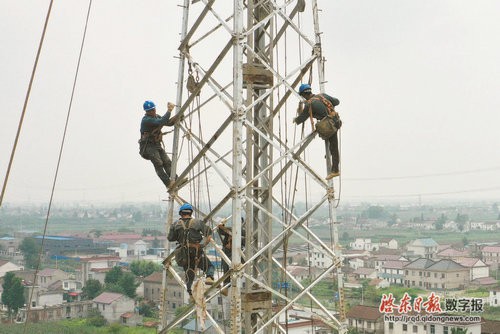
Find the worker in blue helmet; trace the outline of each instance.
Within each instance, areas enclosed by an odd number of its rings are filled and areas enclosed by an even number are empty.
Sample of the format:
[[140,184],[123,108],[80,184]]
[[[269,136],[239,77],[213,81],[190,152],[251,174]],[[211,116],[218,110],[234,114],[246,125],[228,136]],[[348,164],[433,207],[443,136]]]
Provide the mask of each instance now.
[[[169,102],[167,108],[167,112],[162,116],[156,115],[156,104],[152,101],[148,100],[144,102],[143,107],[145,114],[142,119],[140,129],[141,137],[139,141],[140,149],[140,155],[145,159],[151,161],[158,176],[168,189],[174,182],[170,177],[171,171],[171,160],[166,153],[163,147],[163,143],[162,138],[163,134],[161,130],[164,125],[173,126],[177,120],[177,116],[171,117],[171,112],[175,105]],[[178,182],[178,187],[186,183],[187,179],[185,179]]]
[[[342,122],[335,108],[340,103],[338,99],[324,93],[318,94],[313,94],[310,84],[304,83],[299,86],[299,95],[305,99],[305,103],[299,103],[298,116],[293,120],[297,124],[301,124],[309,118],[318,120],[315,127],[321,138],[325,140],[328,144],[330,153],[331,153],[332,163],[331,169],[326,177],[327,180],[340,175],[339,165],[340,161],[338,142],[337,131],[342,126]],[[324,124],[327,124],[327,131],[324,131]]]
[[204,249],[210,241],[212,236],[212,231],[210,227],[206,225],[203,221],[192,217],[193,211],[192,205],[188,203],[184,203],[179,209],[180,219],[172,224],[168,234],[167,239],[172,242],[176,241],[178,244],[176,251],[175,259],[178,265],[183,267],[185,273],[187,290],[190,296],[192,295],[192,288],[197,268],[201,269],[206,275],[205,283],[209,285],[213,284],[214,280],[214,274],[215,268],[211,262],[204,253]]

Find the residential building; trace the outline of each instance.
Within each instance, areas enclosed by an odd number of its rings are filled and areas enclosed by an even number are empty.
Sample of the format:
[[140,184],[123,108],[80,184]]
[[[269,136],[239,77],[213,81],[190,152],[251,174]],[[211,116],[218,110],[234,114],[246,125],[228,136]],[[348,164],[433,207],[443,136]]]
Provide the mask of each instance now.
[[373,279],[377,278],[377,271],[373,268],[357,268],[353,273],[355,278],[358,279]]
[[109,323],[119,322],[122,315],[127,312],[134,312],[134,300],[122,294],[118,293],[106,292],[100,293],[100,295],[93,299],[93,305]]
[[488,302],[490,306],[495,307],[500,307],[500,288],[497,287],[492,289],[489,292],[489,297]]
[[37,282],[36,282],[41,288],[46,289],[52,284],[56,282],[57,281],[61,281],[69,278],[69,274],[59,269],[46,268],[39,272],[37,276]]
[[82,282],[74,280],[75,279],[67,279],[62,281],[62,289],[66,291],[81,291],[82,287],[83,287]]
[[430,259],[421,258],[404,265],[405,275],[404,285],[408,287],[416,287],[429,290],[444,290],[463,289],[468,286],[470,273],[469,269],[451,260],[443,259],[445,260],[434,261]]
[[312,267],[322,268],[324,269],[329,267],[333,264],[332,258],[329,254],[325,254],[325,252],[321,252],[317,250],[312,250],[309,254],[308,261],[308,265]]
[[7,253],[14,253],[19,249],[19,245],[21,240],[19,238],[9,237],[5,236],[0,238],[0,249]]
[[395,250],[399,248],[398,241],[394,239],[389,239],[389,238],[387,239],[381,239],[379,243],[379,247],[382,248],[386,248]]
[[350,243],[349,246],[354,250],[360,250],[371,251],[378,250],[379,246],[380,245],[372,243],[371,238],[356,238],[355,241]]
[[88,275],[88,279],[98,280],[100,283],[104,285],[105,283],[105,278],[107,273],[113,269],[111,268],[92,268],[89,273]]
[[[159,304],[161,299],[162,293],[162,272],[156,272],[146,277],[143,281],[144,293],[144,299]],[[174,314],[176,308],[183,305],[184,301],[184,297],[185,291],[184,287],[178,284],[173,278],[170,274],[167,277],[167,307],[168,313]]]
[[451,247],[438,252],[436,255],[436,258],[446,259],[450,259],[455,261],[470,257],[470,254],[468,250],[458,250]]
[[79,271],[77,271],[76,279],[84,283],[89,279],[94,278],[92,273],[92,269],[104,269],[102,268],[110,269],[114,267],[119,265],[120,261],[120,258],[116,256],[95,256],[93,257],[85,258],[81,258],[80,261],[81,266]]
[[3,277],[8,272],[23,270],[23,267],[10,262],[9,261],[0,259],[0,277]]
[[408,261],[395,260],[391,261],[387,261],[381,266],[381,270],[378,274],[378,277],[390,283],[391,285],[398,284],[402,285],[404,282],[404,265],[408,264]]
[[142,316],[139,315],[139,314],[131,312],[126,312],[120,316],[120,324],[131,327],[136,326],[138,325],[136,324],[142,323]]
[[408,260],[404,257],[398,254],[377,254],[371,257],[370,257],[367,263],[366,267],[374,268],[378,271],[382,271],[381,270],[386,261],[404,261]]
[[437,253],[438,245],[433,239],[429,238],[423,239],[417,239],[410,242],[407,246],[408,252],[412,252],[416,255],[421,256],[419,257],[430,259],[434,258],[435,254]]
[[134,256],[139,257],[141,257],[147,255],[148,244],[144,241],[143,240],[139,240],[134,243]]
[[384,325],[383,314],[379,311],[378,307],[367,306],[363,305],[356,305],[349,310],[346,316],[348,323],[348,327],[356,329],[359,333],[378,334],[384,334]]
[[314,279],[320,271],[318,268],[312,267],[298,266],[291,265],[287,266],[287,271],[295,278],[300,281],[310,278],[310,279]]
[[454,261],[465,267],[469,268],[470,272],[470,278],[469,276],[470,281],[472,281],[480,278],[489,277],[489,267],[482,260],[475,258],[465,257],[463,258],[457,259]]
[[355,270],[361,267],[365,267],[365,259],[362,257],[357,257],[355,258],[349,258],[348,261],[349,267]]
[[[38,322],[57,321],[65,319],[86,318],[88,313],[92,308],[92,301],[79,301],[77,302],[67,303],[50,306],[37,306],[29,309],[29,322]],[[28,314],[28,310],[26,307],[19,309],[16,322],[25,322]]]
[[485,246],[481,249],[482,259],[486,264],[490,266],[491,269],[495,269],[499,268],[500,260],[500,245],[493,245],[491,246]]

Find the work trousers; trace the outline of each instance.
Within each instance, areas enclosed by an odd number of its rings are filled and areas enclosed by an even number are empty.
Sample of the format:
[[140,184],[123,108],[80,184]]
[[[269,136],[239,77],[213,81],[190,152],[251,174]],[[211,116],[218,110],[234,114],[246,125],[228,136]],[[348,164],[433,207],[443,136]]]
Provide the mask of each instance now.
[[337,133],[335,133],[335,134],[328,139],[327,139],[329,146],[329,150],[331,154],[332,161],[332,165],[331,172],[339,172],[339,165],[340,159],[339,155],[338,140]]
[[213,279],[215,268],[211,262],[206,256],[201,248],[189,247],[188,250],[188,259],[187,263],[183,267],[186,277],[186,285],[188,293],[191,293],[192,289],[192,285],[194,281],[196,268],[200,269],[205,273],[207,277],[211,277]]
[[142,157],[151,161],[158,176],[165,185],[168,186],[170,181],[171,167],[171,161],[160,143],[147,143]]

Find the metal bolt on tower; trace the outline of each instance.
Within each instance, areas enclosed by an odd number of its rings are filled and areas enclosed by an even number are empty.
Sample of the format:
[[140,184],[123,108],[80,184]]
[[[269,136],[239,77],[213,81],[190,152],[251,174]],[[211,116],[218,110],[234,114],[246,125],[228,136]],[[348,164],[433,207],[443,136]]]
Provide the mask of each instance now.
[[[172,173],[180,178],[189,177],[190,185],[180,189],[174,187],[170,192],[166,226],[167,232],[175,218],[174,213],[179,203],[186,201],[194,203],[196,216],[212,226],[230,206],[232,212],[225,218],[232,227],[232,255],[230,259],[220,252],[220,245],[214,245],[221,257],[229,263],[231,285],[229,296],[223,297],[220,289],[215,284],[204,293],[206,302],[218,297],[229,298],[228,323],[223,324],[209,311],[207,316],[219,333],[287,333],[286,317],[295,305],[306,305],[314,309],[311,326],[318,320],[343,334],[346,330],[341,299],[335,310],[326,307],[311,291],[322,280],[337,278],[340,298],[342,294],[341,258],[336,224],[336,200],[332,181],[326,182],[323,178],[331,162],[311,167],[307,158],[317,155],[315,162],[324,160],[324,150],[306,150],[313,144],[323,143],[307,126],[303,136],[291,133],[301,130],[292,123],[300,96],[296,93],[299,83],[312,80],[314,66],[317,79],[311,84],[324,92],[324,59],[322,55],[317,1],[251,0],[220,1],[210,0],[184,0],[181,9],[183,13],[179,58],[177,111],[185,117],[175,129],[172,147]],[[325,255],[325,264],[310,280],[300,281],[288,270],[287,256],[288,244],[293,240],[305,244],[310,251]],[[164,260],[163,293],[161,304],[161,334],[177,327],[195,314],[194,306],[177,316],[167,317],[167,277],[173,278],[182,286],[184,273],[173,267],[172,253]],[[308,227],[309,217],[323,206],[328,206],[330,239],[321,238]],[[312,190],[319,196],[299,212],[295,207],[295,201],[305,202]],[[243,228],[245,233],[245,246],[241,247]]]

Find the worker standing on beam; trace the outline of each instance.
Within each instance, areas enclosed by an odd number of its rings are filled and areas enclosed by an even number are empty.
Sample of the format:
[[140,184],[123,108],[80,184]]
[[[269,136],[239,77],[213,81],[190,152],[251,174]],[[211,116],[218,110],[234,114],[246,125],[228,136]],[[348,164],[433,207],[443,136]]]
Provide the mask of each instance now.
[[339,105],[340,101],[336,98],[323,93],[319,94],[313,94],[310,84],[301,84],[299,88],[299,95],[305,99],[305,106],[299,105],[299,114],[294,120],[295,124],[300,124],[310,118],[312,123],[314,118],[320,122],[317,122],[315,127],[320,137],[328,143],[332,159],[332,165],[329,174],[325,177],[328,180],[340,175],[339,165],[340,159],[339,153],[337,131],[343,125],[338,114],[335,110],[335,106]]
[[183,267],[186,277],[186,284],[187,290],[190,296],[192,295],[192,285],[194,281],[195,275],[198,268],[205,272],[206,276],[205,284],[210,285],[214,283],[214,274],[215,268],[204,252],[204,248],[207,246],[211,239],[212,231],[203,221],[192,217],[193,209],[192,205],[188,203],[184,203],[179,209],[180,219],[173,223],[169,231],[167,238],[170,242],[177,241],[179,246],[176,255],[177,264]]
[[[162,116],[156,115],[156,104],[152,101],[149,100],[144,102],[143,107],[145,114],[142,119],[140,129],[141,137],[139,141],[140,147],[140,155],[145,159],[151,161],[158,176],[168,189],[175,183],[171,178],[171,160],[166,153],[163,147],[163,143],[162,138],[163,134],[161,130],[164,125],[173,126],[177,120],[177,115],[171,118],[171,112],[175,105],[172,103],[168,102],[167,112]],[[177,184],[179,187],[187,182],[186,178]]]

